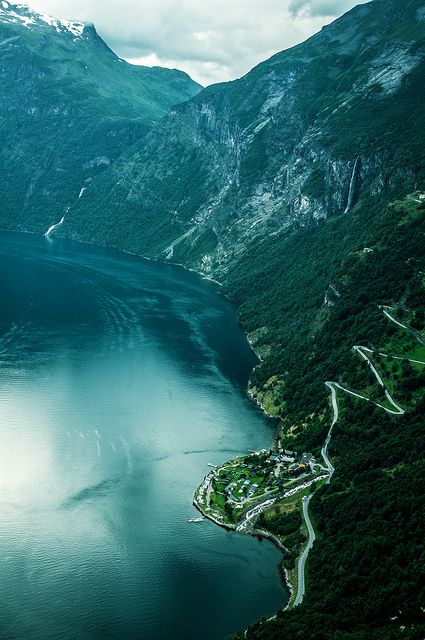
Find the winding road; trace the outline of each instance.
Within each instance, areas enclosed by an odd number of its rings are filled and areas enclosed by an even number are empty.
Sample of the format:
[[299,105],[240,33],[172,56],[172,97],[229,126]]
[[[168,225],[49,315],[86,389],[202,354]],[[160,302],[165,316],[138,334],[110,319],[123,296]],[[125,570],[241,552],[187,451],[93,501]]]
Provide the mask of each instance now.
[[314,494],[310,494],[307,498],[307,496],[303,497],[303,514],[308,530],[308,542],[298,561],[298,588],[296,597],[293,604],[293,607],[298,606],[303,600],[305,592],[305,564],[310,551],[316,538],[314,529],[311,522],[308,510],[310,501]]
[[413,335],[421,344],[425,345],[425,337],[415,330],[399,321],[394,318],[387,310],[393,310],[393,308],[386,306],[379,307],[382,309],[385,316],[391,321],[399,327],[404,329]]
[[[376,402],[364,395],[346,388],[334,381],[328,381],[324,384],[331,390],[331,400],[333,411],[332,421],[321,451],[321,455],[325,466],[318,465],[323,473],[293,488],[277,494],[272,497],[266,492],[260,497],[258,502],[245,513],[241,521],[237,526],[225,524],[223,519],[216,513],[206,512],[201,504],[206,501],[207,505],[210,506],[211,483],[217,472],[217,468],[207,475],[195,495],[194,504],[203,515],[217,524],[246,534],[255,533],[255,521],[262,512],[268,509],[276,502],[292,495],[322,480],[330,483],[335,470],[328,454],[328,449],[331,441],[333,430],[339,419],[339,410],[337,396],[337,391],[342,391],[347,394],[363,400],[375,405],[391,415],[402,416],[406,412],[392,397],[370,356],[375,353],[366,346],[356,345],[352,348],[367,363],[374,375],[378,384],[384,392],[389,404],[392,408]],[[302,603],[305,595],[305,568],[308,557],[316,538],[314,528],[309,515],[309,508],[310,502],[315,492],[314,491],[309,495],[302,498],[302,512],[308,535],[307,543],[298,560],[298,581],[296,594],[292,604],[288,604],[288,608],[296,607]],[[400,327],[412,334],[423,344],[425,340],[422,336],[407,326],[399,322],[386,311],[390,307],[381,307],[386,317]],[[423,361],[390,355],[382,352],[377,353],[382,357],[391,357],[398,360],[407,360],[411,363],[425,365]]]
[[[340,390],[348,394],[374,404],[388,413],[392,415],[401,415],[405,414],[405,410],[393,399],[382,378],[370,358],[369,354],[373,354],[372,350],[364,346],[355,345],[352,349],[356,352],[365,360],[371,369],[380,387],[383,389],[387,399],[394,409],[391,409],[363,395],[350,390],[336,382],[328,381],[324,384],[331,390],[331,398],[333,410],[333,419],[322,449],[321,454],[329,474],[327,483],[329,483],[335,470],[328,456],[328,448],[331,440],[333,428],[338,421],[339,413],[336,390]],[[309,496],[303,498],[303,516],[308,532],[308,542],[299,559],[298,564],[298,587],[296,596],[292,605],[292,608],[301,604],[305,594],[305,567],[308,556],[316,537],[314,530],[309,514],[309,504],[314,493]],[[381,307],[386,317],[395,324],[412,334],[421,344],[425,344],[425,339],[415,331],[395,319],[388,312],[389,307]],[[403,360],[407,360],[412,363],[425,365],[425,362],[396,356],[391,356],[397,359]],[[379,353],[382,357],[389,357],[389,354]]]

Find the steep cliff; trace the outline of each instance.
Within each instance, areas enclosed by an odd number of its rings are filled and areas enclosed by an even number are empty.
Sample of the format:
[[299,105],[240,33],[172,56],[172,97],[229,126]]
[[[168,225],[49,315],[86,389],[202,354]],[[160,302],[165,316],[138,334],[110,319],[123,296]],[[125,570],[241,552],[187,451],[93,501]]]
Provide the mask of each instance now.
[[313,227],[319,220],[350,211],[362,196],[377,195],[407,182],[414,185],[419,169],[415,154],[423,137],[424,109],[417,96],[422,93],[425,51],[425,26],[420,1],[379,0],[357,7],[305,43],[272,57],[235,82],[209,87],[188,102],[177,107],[139,144],[135,145],[90,188],[84,203],[77,207],[63,232],[76,238],[84,238],[183,263],[210,274],[224,276],[230,264],[241,258],[252,239],[281,233],[296,226]]

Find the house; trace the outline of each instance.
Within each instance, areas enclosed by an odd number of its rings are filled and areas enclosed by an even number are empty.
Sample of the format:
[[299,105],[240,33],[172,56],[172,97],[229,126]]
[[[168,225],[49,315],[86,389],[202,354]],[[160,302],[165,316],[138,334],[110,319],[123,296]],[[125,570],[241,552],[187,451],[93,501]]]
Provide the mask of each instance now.
[[300,474],[305,472],[307,468],[307,465],[303,463],[294,463],[289,466],[288,469],[289,474],[295,477],[299,475]]

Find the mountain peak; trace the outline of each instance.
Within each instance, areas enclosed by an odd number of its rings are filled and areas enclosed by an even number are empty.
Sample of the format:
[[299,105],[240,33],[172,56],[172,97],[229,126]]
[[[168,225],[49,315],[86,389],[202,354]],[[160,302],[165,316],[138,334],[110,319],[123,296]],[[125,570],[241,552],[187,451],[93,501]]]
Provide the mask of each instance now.
[[47,14],[37,12],[31,9],[27,5],[21,4],[13,4],[5,0],[0,0],[0,23],[5,23],[18,25],[21,24],[28,29],[32,30],[49,27],[61,34],[66,34],[70,35],[74,38],[81,38],[87,25],[81,22],[75,22],[63,19],[55,18]]

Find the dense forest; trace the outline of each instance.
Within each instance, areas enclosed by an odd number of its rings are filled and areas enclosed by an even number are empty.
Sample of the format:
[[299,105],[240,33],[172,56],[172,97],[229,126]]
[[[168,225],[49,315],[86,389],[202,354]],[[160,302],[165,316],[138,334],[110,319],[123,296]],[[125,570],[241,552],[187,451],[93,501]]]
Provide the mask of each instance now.
[[[403,305],[413,309],[424,303],[421,271],[424,267],[424,226],[425,204],[413,195],[391,204],[366,198],[350,213],[319,223],[315,229],[302,229],[283,235],[279,243],[274,237],[272,248],[266,247],[268,239],[252,247],[249,259],[242,261],[230,272],[226,290],[240,305],[240,315],[244,328],[249,332],[264,326],[264,331],[257,333],[256,348],[268,354],[252,374],[252,386],[262,387],[272,375],[279,374],[285,379],[275,403],[285,406],[284,414],[299,419],[322,410],[326,405],[325,380],[336,380],[348,370],[361,376],[362,365],[355,356],[349,357],[353,345],[364,345],[371,348],[381,346],[383,326],[380,305]],[[266,251],[272,257],[264,267],[263,256]],[[311,424],[308,431],[313,439]]]
[[372,636],[381,640],[404,638],[421,640],[424,636],[423,604],[424,566],[423,534],[424,454],[423,423],[424,401],[413,412],[405,417],[401,428],[399,419],[389,417],[379,410],[371,411],[369,406],[361,401],[345,400],[343,415],[335,435],[333,450],[337,452],[336,472],[331,484],[320,490],[313,500],[313,513],[318,536],[308,563],[308,591],[303,606],[279,615],[276,621],[264,625],[259,623],[248,630],[247,639],[272,640],[279,638],[350,639],[362,640]]
[[[326,380],[332,380],[385,405],[385,397],[366,363],[351,348],[358,344],[372,349],[373,362],[406,414],[394,417],[374,405],[340,392],[338,398],[340,413],[331,444],[330,455],[336,470],[331,482],[317,491],[310,505],[317,538],[307,564],[307,595],[299,608],[279,613],[275,621],[263,621],[249,628],[246,637],[255,640],[282,638],[346,639],[361,640],[372,635],[380,640],[398,638],[423,639],[425,631],[424,605],[425,561],[422,533],[424,521],[424,459],[425,367],[412,364],[406,358],[425,360],[423,332],[425,307],[424,198],[418,193],[392,201],[361,200],[352,212],[321,223],[314,229],[300,229],[283,236],[279,247],[275,241],[273,262],[265,268],[261,263],[261,251],[252,251],[250,264],[240,265],[232,273],[227,290],[241,303],[241,320],[248,331],[261,326],[264,330],[256,333],[259,350],[268,355],[253,373],[252,385],[260,387],[277,372],[284,383],[277,388],[275,401],[281,416],[281,442],[290,449],[313,450],[318,457],[332,417]],[[260,525],[268,524],[275,533],[297,535],[297,514],[289,517],[260,518]],[[413,329],[409,333],[384,316],[382,305],[391,305],[394,317]]]

